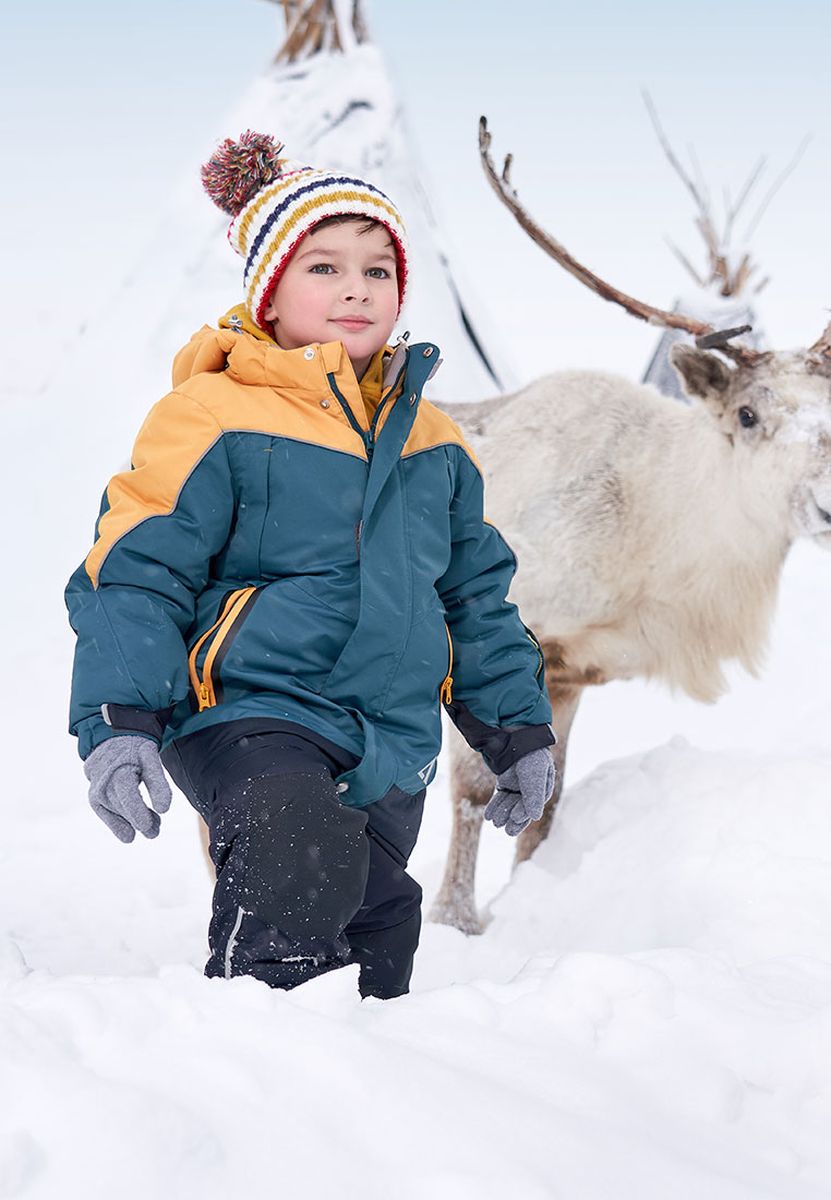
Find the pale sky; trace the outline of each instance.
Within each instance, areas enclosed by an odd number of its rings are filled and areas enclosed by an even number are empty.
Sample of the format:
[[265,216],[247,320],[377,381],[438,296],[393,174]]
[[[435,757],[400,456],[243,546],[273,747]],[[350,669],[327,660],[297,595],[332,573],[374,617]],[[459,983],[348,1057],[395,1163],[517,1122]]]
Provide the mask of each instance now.
[[[488,300],[505,335],[539,366],[604,364],[636,370],[655,335],[586,292],[524,239],[486,187],[477,158],[476,129],[480,111],[489,116],[497,154],[515,151],[514,183],[540,222],[612,283],[656,304],[670,305],[685,278],[662,238],[668,233],[700,262],[691,203],[661,154],[641,99],[640,87],[648,86],[679,153],[692,143],[717,196],[726,184],[735,195],[760,152],[770,155],[765,187],[785,165],[806,133],[814,135],[803,160],[772,205],[753,239],[754,252],[774,280],[761,299],[772,340],[781,347],[815,339],[831,306],[831,265],[827,214],[831,206],[831,85],[828,72],[831,16],[824,0],[719,4],[706,0],[686,10],[649,0],[567,3],[536,0],[376,0],[368,6],[372,32],[385,51],[425,173],[425,188],[478,293]],[[5,321],[46,333],[71,329],[112,292],[150,236],[185,160],[228,133],[222,116],[277,48],[283,22],[279,7],[260,0],[148,0],[137,6],[29,0],[5,20],[2,106],[5,159],[2,220]]]

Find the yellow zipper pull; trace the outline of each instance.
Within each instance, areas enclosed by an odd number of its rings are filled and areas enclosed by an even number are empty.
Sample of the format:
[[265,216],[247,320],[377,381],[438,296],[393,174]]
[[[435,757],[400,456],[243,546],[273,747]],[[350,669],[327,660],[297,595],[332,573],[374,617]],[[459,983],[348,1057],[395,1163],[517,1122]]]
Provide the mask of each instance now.
[[210,692],[206,682],[201,682],[199,690],[199,712],[210,706]]
[[448,667],[448,672],[440,688],[440,701],[449,705],[452,701],[452,689],[453,681],[452,674],[454,658],[453,653],[453,645],[449,627],[445,620],[445,628],[447,637],[449,658]]

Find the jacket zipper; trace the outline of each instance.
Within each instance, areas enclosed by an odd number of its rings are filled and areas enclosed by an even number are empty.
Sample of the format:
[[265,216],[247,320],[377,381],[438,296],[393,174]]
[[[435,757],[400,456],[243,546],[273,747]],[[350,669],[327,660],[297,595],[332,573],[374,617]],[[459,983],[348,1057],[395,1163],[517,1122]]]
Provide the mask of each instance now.
[[[191,683],[198,700],[199,712],[216,705],[217,700],[212,671],[215,661],[220,650],[237,618],[246,607],[258,589],[254,586],[233,591],[229,594],[222,606],[219,618],[196,642],[189,655],[189,671]],[[197,657],[202,647],[211,635],[215,635],[204,660],[201,678],[197,666]]]
[[440,699],[442,703],[449,705],[452,701],[452,693],[453,679],[452,675],[453,663],[453,646],[449,628],[445,621],[445,627],[447,635],[449,654],[448,670],[445,678],[442,683],[440,690]]
[[[380,399],[372,419],[369,430],[364,430],[357,421],[350,406],[337,385],[334,372],[327,373],[327,379],[332,393],[338,401],[352,428],[361,436],[367,456],[367,462],[371,461],[375,443],[375,436],[380,415],[387,401],[393,394],[401,381],[407,362],[406,357],[397,375],[392,384]],[[360,559],[361,547],[361,538],[363,521],[361,519],[355,527],[356,554]]]
[[351,426],[361,437],[367,453],[367,458],[371,457],[372,437],[371,430],[367,431],[362,428],[355,417],[350,406],[337,385],[334,372],[329,372],[327,378],[332,393],[338,401]]
[[377,406],[370,425],[370,441],[372,446],[374,446],[378,423],[382,412],[387,402],[397,389],[402,378],[407,364],[406,356],[394,381],[388,389],[382,396]]
[[327,373],[327,378],[331,391],[338,401],[351,426],[361,437],[366,450],[368,459],[371,459],[375,442],[375,436],[380,415],[388,399],[392,396],[399,384],[406,368],[406,357],[396,378],[386,392],[382,396],[377,406],[368,430],[364,430],[357,421],[348,402],[341,392],[337,385],[334,372]]
[[539,678],[540,674],[544,667],[544,657],[539,643],[532,631],[527,626],[523,625],[523,626],[529,639],[536,649],[539,657],[539,663],[535,673],[535,678]]

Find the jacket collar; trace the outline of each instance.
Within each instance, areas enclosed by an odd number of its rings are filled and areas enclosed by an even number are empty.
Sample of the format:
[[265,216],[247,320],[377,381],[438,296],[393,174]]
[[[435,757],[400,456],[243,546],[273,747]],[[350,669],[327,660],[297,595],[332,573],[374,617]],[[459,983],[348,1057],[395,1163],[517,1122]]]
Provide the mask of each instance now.
[[360,381],[356,377],[353,366],[340,341],[312,344],[292,350],[285,350],[278,346],[272,337],[252,321],[243,304],[234,307],[218,321],[220,330],[228,329],[240,336],[230,345],[227,357],[227,373],[242,383],[286,388],[302,392],[312,391],[318,393],[323,386],[328,392],[332,381],[347,399],[362,427],[366,427],[366,406],[372,413],[382,396],[385,359],[393,352],[387,344],[376,353]]
[[[195,374],[226,372],[232,378],[245,385],[270,387],[318,397],[336,390],[345,398],[362,432],[369,430],[369,417],[384,394],[388,394],[389,380],[384,384],[385,368],[395,367],[394,376],[402,380],[394,390],[396,396],[404,386],[419,393],[432,365],[438,358],[437,348],[418,345],[408,349],[401,338],[398,347],[384,346],[376,353],[360,383],[341,341],[314,344],[292,350],[284,350],[264,331],[253,325],[241,304],[220,318],[218,330],[205,325],[175,357],[173,372],[174,387],[178,387]],[[389,359],[395,351],[403,357],[400,369]],[[428,361],[422,354],[436,354]]]

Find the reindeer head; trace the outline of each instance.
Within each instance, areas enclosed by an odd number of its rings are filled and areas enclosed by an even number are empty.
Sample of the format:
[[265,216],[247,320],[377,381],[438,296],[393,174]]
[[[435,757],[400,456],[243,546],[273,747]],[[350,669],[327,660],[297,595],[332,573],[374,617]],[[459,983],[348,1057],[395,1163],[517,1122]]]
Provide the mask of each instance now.
[[756,480],[761,472],[771,474],[770,497],[782,496],[787,507],[786,519],[791,537],[810,536],[831,550],[831,361],[822,350],[830,329],[807,351],[739,355],[737,365],[731,368],[718,356],[696,346],[680,343],[671,348],[670,358],[688,396],[703,403],[734,451],[737,473],[751,474]]
[[[670,356],[688,395],[703,402],[735,450],[737,472],[755,472],[759,495],[758,475],[769,470],[771,506],[778,496],[786,496],[785,522],[790,536],[812,536],[831,549],[831,323],[811,348],[788,353],[762,352],[731,342],[750,327],[717,331],[712,326],[680,313],[672,313],[642,302],[612,286],[571,255],[565,247],[539,226],[524,208],[510,180],[512,155],[506,156],[501,174],[497,172],[490,154],[491,137],[484,117],[480,118],[479,153],[489,184],[529,236],[567,271],[606,300],[618,304],[635,317],[655,325],[683,330],[695,337],[697,345],[675,344]],[[710,350],[716,347],[736,365],[732,368]]]

